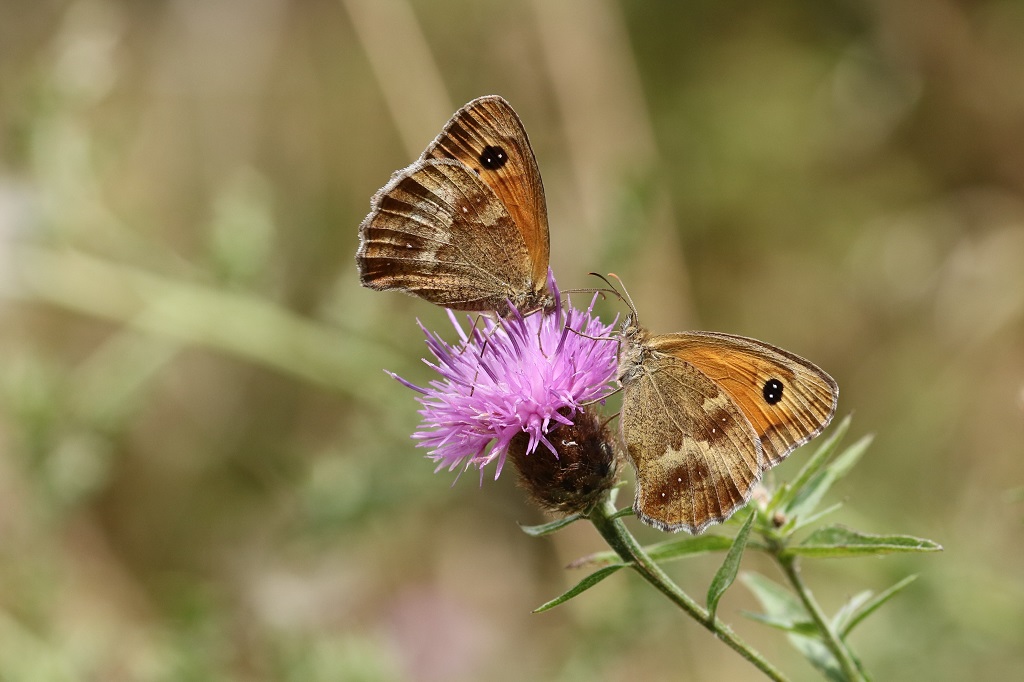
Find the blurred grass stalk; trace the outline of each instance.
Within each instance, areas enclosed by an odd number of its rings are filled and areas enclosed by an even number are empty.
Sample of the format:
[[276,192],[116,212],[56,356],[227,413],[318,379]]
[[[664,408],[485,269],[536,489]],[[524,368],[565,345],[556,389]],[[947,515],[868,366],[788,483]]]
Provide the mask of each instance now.
[[281,372],[348,397],[355,397],[386,408],[386,382],[359,382],[354,378],[364,376],[366,368],[400,364],[399,360],[371,342],[333,332],[262,299],[169,278],[129,266],[114,263],[73,250],[57,250],[19,244],[15,249],[12,260],[16,267],[15,295],[48,303],[73,312],[123,324],[137,330],[219,350]]
[[[93,104],[109,91],[118,76],[111,52],[118,43],[121,27],[118,14],[107,6],[82,4],[70,11],[54,42],[55,62],[43,80],[41,106],[28,133],[31,175],[36,194],[31,201],[40,211],[30,225],[20,226],[0,241],[0,250],[6,270],[0,296],[22,301],[37,301],[183,343],[213,348],[378,407],[385,407],[387,382],[364,382],[367,368],[401,364],[379,346],[306,320],[263,298],[165,276],[150,270],[89,255],[83,249],[111,247],[118,254],[142,254],[147,261],[180,262],[176,255],[123,222],[106,203],[96,165],[95,143],[87,118]],[[230,274],[248,276],[265,265],[267,241],[274,229],[267,208],[257,201],[264,196],[260,176],[241,167],[220,197],[211,246]],[[154,371],[177,353],[177,346],[154,347],[147,363]],[[76,68],[75,54],[90,49],[92,69]],[[89,367],[107,366],[99,361],[87,363]],[[61,248],[44,245],[55,243],[73,245]]]
[[436,133],[436,121],[445,121],[454,109],[439,66],[432,52],[428,41],[409,3],[404,0],[339,0],[351,19],[355,34],[358,38],[403,141],[404,147],[411,157],[417,157],[425,145]]

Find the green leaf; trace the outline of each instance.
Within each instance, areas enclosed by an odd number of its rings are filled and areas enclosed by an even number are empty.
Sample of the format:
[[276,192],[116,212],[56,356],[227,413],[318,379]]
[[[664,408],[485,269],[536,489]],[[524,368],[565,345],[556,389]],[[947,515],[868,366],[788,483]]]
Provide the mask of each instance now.
[[855,612],[859,609],[872,597],[873,593],[871,590],[865,590],[853,596],[840,608],[832,619],[831,626],[834,632],[840,632],[850,620]]
[[783,586],[759,574],[747,573],[740,577],[745,586],[753,593],[767,613],[766,617],[778,622],[784,622],[794,625],[802,621],[812,621],[811,617],[797,597]]
[[825,467],[812,476],[810,480],[799,489],[794,489],[793,497],[785,507],[784,512],[787,518],[809,516],[817,507],[824,496],[835,482],[848,473],[860,458],[872,441],[872,436],[865,436],[847,448]]
[[780,487],[775,494],[769,505],[769,510],[787,506],[793,498],[829,460],[848,431],[852,420],[851,416],[847,415],[840,423],[833,428],[831,433],[819,446],[815,452],[804,465],[793,481]]
[[[644,550],[651,559],[659,563],[710,552],[727,550],[734,544],[731,537],[709,534],[667,541],[646,546]],[[573,569],[608,565],[621,562],[619,555],[613,551],[603,551],[587,555],[571,562],[568,567]]]
[[534,537],[539,537],[551,534],[583,518],[583,515],[577,513],[565,517],[545,524],[530,526],[520,525],[521,530],[528,535]]
[[550,609],[560,605],[594,586],[606,578],[629,564],[616,564],[602,568],[587,576],[568,591],[535,609],[533,613],[539,613]]
[[785,532],[790,533],[807,526],[812,525],[822,518],[836,511],[844,505],[840,502],[829,506],[815,513],[801,517],[796,516],[788,520],[784,528]]
[[734,582],[738,572],[739,566],[755,516],[751,513],[737,534],[721,566],[713,578],[709,587],[707,598],[707,603],[710,621],[713,622],[719,601],[726,591]]
[[901,552],[942,551],[941,545],[926,539],[902,535],[875,535],[863,533],[838,525],[833,525],[816,530],[801,543],[787,548],[785,554],[815,557],[842,557],[874,555]]
[[623,563],[621,557],[615,552],[610,550],[593,553],[576,558],[566,565],[566,568],[574,570],[588,568],[597,568],[619,563]]
[[630,507],[626,507],[616,511],[615,513],[610,516],[610,519],[616,519],[634,515],[634,510]]
[[667,561],[689,556],[711,552],[728,550],[735,543],[729,536],[709,534],[667,541],[648,546],[645,550],[651,558],[657,561]]
[[790,632],[806,636],[815,636],[817,633],[817,625],[811,620],[793,621],[768,615],[743,611],[742,614],[749,619],[786,632]]
[[841,667],[827,646],[819,640],[790,633],[787,637],[795,648],[817,669],[822,673],[825,678],[834,682],[850,682]]
[[840,637],[844,638],[861,622],[916,579],[918,575],[912,575],[905,578],[873,598],[863,603],[856,609],[850,612],[845,623],[840,622],[837,614],[835,627]]
[[782,629],[788,630],[787,637],[793,647],[799,652],[828,679],[837,682],[846,682],[841,668],[825,644],[816,637],[799,634],[807,628],[805,624],[814,622],[797,597],[779,584],[763,576],[756,574],[745,574],[741,579],[753,593],[767,613],[764,617],[753,614],[743,614],[749,617]]

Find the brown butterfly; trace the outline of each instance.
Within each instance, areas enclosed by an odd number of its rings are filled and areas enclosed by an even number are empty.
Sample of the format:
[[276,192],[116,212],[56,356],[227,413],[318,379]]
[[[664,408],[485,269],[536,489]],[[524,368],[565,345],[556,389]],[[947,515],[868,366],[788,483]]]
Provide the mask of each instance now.
[[414,163],[398,172],[371,199],[371,210],[359,227],[360,243],[356,258],[362,285],[379,290],[400,290],[444,307],[472,311],[494,311],[507,316],[510,303],[523,312],[554,306],[547,282],[549,259],[549,235],[543,185],[527,133],[513,108],[500,96],[486,96],[471,101],[453,115],[440,134]]
[[763,473],[781,462],[791,451],[820,433],[835,415],[839,387],[830,376],[811,362],[767,343],[741,336],[701,331],[655,335],[638,326],[634,308],[621,331],[618,376],[624,390],[620,422],[623,441],[636,473],[637,487],[633,510],[642,521],[664,531],[699,533],[710,524],[724,521],[746,503]]

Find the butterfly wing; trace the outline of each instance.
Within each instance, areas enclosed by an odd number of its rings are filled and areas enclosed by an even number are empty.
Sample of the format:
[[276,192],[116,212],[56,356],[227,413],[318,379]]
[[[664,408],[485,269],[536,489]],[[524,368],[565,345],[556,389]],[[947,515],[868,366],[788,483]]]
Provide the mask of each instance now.
[[507,209],[520,233],[529,255],[534,290],[542,289],[546,281],[549,262],[549,233],[543,185],[535,157],[523,124],[508,102],[499,96],[492,95],[475,99],[456,112],[437,138],[425,151],[420,160],[443,158],[456,159],[475,172]]
[[414,294],[438,305],[461,310],[496,310],[507,313],[507,299],[527,308],[536,297],[527,249],[517,225],[501,200],[475,173],[459,161],[447,159],[419,160],[393,175],[391,179],[371,200],[372,209],[360,226],[360,246],[356,257],[363,285],[380,290],[398,289]]
[[756,339],[714,332],[690,332],[653,337],[651,350],[669,354],[693,366],[718,386],[742,412],[755,431],[766,456],[765,468],[770,468],[780,462],[794,449],[820,433],[830,422],[837,407],[838,387],[834,379],[814,364],[794,354]]
[[753,428],[732,399],[697,368],[670,353],[641,352],[635,365],[626,368],[620,424],[627,453],[636,470],[637,487],[634,511],[644,522],[663,530],[699,533],[709,524],[723,521],[747,501],[762,472],[764,456]]

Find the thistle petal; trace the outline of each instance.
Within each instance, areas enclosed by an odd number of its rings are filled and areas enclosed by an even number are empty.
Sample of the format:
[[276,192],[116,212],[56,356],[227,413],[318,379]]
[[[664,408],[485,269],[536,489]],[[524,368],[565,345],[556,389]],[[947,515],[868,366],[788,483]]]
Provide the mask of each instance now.
[[[602,400],[612,393],[617,361],[617,343],[610,337],[615,321],[606,326],[592,313],[596,295],[586,310],[558,307],[547,314],[541,311],[525,316],[513,308],[507,319],[485,319],[482,331],[469,316],[470,330],[467,334],[454,313],[448,312],[459,340],[453,345],[419,324],[434,360],[423,360],[440,375],[424,389],[389,372],[395,379],[419,393],[421,424],[413,436],[419,447],[429,448],[428,457],[437,464],[437,470],[474,465],[481,469],[496,460],[496,477],[500,474],[513,439],[521,433],[527,439],[523,455],[530,455],[542,447],[557,458],[557,453],[547,435],[556,428],[571,426],[574,418],[586,403]],[[558,302],[562,298],[549,272],[549,286]]]

